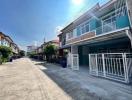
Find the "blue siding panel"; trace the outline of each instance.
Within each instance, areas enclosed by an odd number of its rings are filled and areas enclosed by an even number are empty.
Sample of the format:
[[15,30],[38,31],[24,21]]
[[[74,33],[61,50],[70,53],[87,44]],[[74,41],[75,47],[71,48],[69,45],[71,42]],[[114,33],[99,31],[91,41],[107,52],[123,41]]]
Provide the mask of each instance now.
[[123,16],[117,17],[116,21],[116,25],[118,29],[130,26],[129,20],[127,15],[125,16]]

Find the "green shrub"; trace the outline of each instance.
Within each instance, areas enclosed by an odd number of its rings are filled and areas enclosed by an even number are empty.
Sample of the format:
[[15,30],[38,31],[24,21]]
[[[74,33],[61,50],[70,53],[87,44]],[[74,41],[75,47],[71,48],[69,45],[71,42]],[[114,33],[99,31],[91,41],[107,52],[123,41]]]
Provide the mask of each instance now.
[[21,50],[19,53],[20,58],[21,57],[24,57],[25,55],[25,51]]
[[7,62],[10,56],[12,56],[12,52],[11,48],[4,46],[0,46],[0,51],[1,57],[0,58],[2,62]]

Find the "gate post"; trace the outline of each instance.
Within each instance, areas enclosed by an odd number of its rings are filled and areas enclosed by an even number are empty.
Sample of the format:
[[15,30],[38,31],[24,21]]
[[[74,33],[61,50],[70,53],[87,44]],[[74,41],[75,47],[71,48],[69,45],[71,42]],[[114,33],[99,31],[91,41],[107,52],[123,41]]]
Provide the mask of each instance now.
[[104,77],[106,77],[106,73],[105,66],[105,59],[104,54],[102,54],[102,58],[103,66],[103,71]]
[[122,54],[123,64],[124,72],[125,78],[125,82],[128,83],[129,83],[129,82],[128,69],[126,57],[126,54]]
[[98,65],[97,58],[97,54],[95,54],[96,64],[96,74],[98,77]]
[[92,71],[91,64],[91,54],[89,54],[89,71],[91,75],[91,69]]

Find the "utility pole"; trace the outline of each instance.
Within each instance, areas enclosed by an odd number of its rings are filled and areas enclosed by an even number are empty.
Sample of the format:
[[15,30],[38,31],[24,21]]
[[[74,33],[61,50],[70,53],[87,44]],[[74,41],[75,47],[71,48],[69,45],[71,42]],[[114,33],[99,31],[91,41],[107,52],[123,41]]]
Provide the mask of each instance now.
[[44,44],[46,41],[45,36],[44,38]]
[[44,32],[44,38],[43,41],[45,45],[46,42],[46,34]]

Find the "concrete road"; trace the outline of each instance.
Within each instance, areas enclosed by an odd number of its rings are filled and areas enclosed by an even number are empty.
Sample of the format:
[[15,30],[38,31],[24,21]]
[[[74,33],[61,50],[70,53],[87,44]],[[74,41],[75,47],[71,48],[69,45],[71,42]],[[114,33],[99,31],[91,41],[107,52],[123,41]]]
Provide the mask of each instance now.
[[69,96],[56,84],[44,73],[37,68],[28,58],[25,58],[17,60],[12,63],[8,63],[0,66],[0,100],[71,100],[71,97]]
[[22,58],[24,59],[19,59],[15,61],[12,62],[14,63],[8,63],[1,66],[0,67],[0,100],[132,100],[132,87],[131,85],[127,85],[120,83],[95,77],[89,75],[87,69],[85,69],[78,71],[73,71],[70,69],[64,69],[57,65],[49,64],[45,64],[44,62],[34,61],[27,58]]

